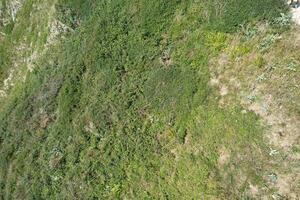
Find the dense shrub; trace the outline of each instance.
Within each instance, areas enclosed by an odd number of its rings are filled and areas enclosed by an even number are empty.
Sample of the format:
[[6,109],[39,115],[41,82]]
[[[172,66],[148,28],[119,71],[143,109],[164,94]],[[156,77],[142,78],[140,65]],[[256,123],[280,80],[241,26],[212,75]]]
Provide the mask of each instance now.
[[207,26],[211,29],[219,31],[232,32],[236,30],[239,25],[246,23],[250,21],[263,20],[272,20],[275,18],[280,16],[280,13],[285,13],[288,9],[283,0],[263,0],[265,1],[257,0],[246,1],[242,0],[228,0],[224,1],[216,0],[206,1],[206,6],[209,10],[209,22]]

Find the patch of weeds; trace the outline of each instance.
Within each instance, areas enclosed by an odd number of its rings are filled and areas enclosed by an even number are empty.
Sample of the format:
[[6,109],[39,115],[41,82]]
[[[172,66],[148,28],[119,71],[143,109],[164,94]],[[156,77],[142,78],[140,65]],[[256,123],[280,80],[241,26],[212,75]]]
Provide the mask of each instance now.
[[121,189],[121,185],[119,184],[115,184],[110,188],[110,192],[114,195],[112,196],[118,197],[120,195]]
[[241,26],[241,31],[243,35],[243,39],[247,40],[251,39],[257,35],[259,31],[257,27],[250,24],[244,24],[242,25]]
[[63,157],[63,153],[57,148],[53,148],[55,149],[52,149],[50,153],[51,155],[49,159],[49,165],[51,169],[54,169],[58,167],[61,162],[61,161]]
[[271,63],[272,64],[268,64],[266,67],[266,71],[270,71],[269,72],[277,69],[277,64]]
[[250,1],[236,0],[223,1],[217,0],[212,1],[205,1],[206,9],[210,11],[207,14],[210,21],[209,28],[220,31],[229,32],[234,32],[240,26],[238,25],[250,22],[254,19],[258,19],[271,20],[279,16],[279,12],[285,13],[289,10],[287,8],[281,0],[268,0],[260,1],[254,0]]
[[266,63],[265,58],[264,60],[263,56],[259,55],[261,56],[256,57],[253,62],[253,64],[255,67],[262,68]]
[[272,194],[271,197],[275,200],[284,200],[285,198],[281,195],[278,193],[276,192]]
[[262,74],[258,76],[256,80],[259,82],[261,82],[265,80],[267,80],[267,78],[265,74]]
[[213,52],[211,53],[216,53],[220,51],[221,49],[225,47],[226,43],[225,43],[227,38],[226,34],[225,34],[221,32],[205,32],[205,45]]
[[292,149],[291,149],[293,153],[300,153],[300,148],[296,146],[292,146]]
[[245,44],[240,44],[234,48],[231,53],[231,57],[234,58],[242,57],[244,55],[250,52],[251,52],[251,47],[249,45]]
[[260,44],[259,43],[258,50],[263,53],[264,53],[269,50],[272,45],[278,40],[281,38],[278,34],[269,34],[265,37],[264,37]]
[[290,27],[291,23],[291,18],[292,18],[291,14],[280,13],[280,16],[273,19],[270,23],[272,26],[280,31],[284,31],[288,29]]
[[297,70],[296,69],[297,65],[296,61],[293,60],[291,61],[287,64],[287,68],[286,69],[290,71],[296,72]]
[[78,27],[79,21],[78,17],[73,9],[69,7],[59,6],[61,5],[56,5],[57,17],[61,22],[67,26],[73,28],[71,29],[76,29],[74,28]]
[[254,95],[249,95],[245,98],[251,102],[255,102],[257,99],[258,98]]
[[277,176],[275,173],[271,173],[267,175],[268,178],[270,182],[274,183],[277,182],[278,177]]
[[270,150],[269,155],[272,156],[279,154],[279,151],[275,149],[270,148]]
[[3,32],[6,34],[11,34],[13,30],[15,23],[15,22],[11,20],[10,22],[3,27]]

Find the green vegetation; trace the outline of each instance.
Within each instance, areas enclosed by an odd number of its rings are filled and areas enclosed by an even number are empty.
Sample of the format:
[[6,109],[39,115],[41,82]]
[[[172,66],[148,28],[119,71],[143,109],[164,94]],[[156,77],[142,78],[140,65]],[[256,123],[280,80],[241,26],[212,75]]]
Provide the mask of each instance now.
[[[250,197],[247,189],[249,184],[264,185],[262,160],[269,159],[268,150],[262,138],[262,129],[257,116],[252,113],[242,113],[242,108],[237,104],[222,109],[218,104],[219,97],[216,92],[208,83],[210,79],[209,61],[228,45],[227,40],[229,34],[239,29],[240,25],[259,20],[272,20],[280,16],[286,9],[281,0],[253,1],[234,0],[205,2],[199,1],[159,0],[105,1],[64,0],[55,2],[56,16],[63,23],[75,30],[72,34],[53,45],[35,63],[35,70],[27,76],[25,83],[18,82],[0,106],[0,198],[7,199],[199,199],[237,199]],[[26,2],[17,16],[25,22],[11,29],[5,40],[10,48],[0,46],[0,75],[4,77],[10,63],[9,50],[15,41],[24,40],[38,43],[30,48],[43,48],[46,39],[41,40],[34,30],[41,30],[47,38],[48,20],[37,14],[35,23],[28,18],[39,5],[52,6],[52,1],[42,3],[37,0],[31,0]],[[241,56],[251,51],[245,46],[240,46],[233,52],[234,56]],[[225,162],[220,164],[219,158],[223,148],[230,156]],[[266,38],[264,49],[275,41]],[[260,60],[256,60],[257,65],[263,65]]]
[[[20,2],[20,7],[16,15],[17,20],[13,21],[11,18],[11,10],[14,4],[10,2],[17,2],[15,1],[8,1],[2,0],[2,5],[0,2],[0,44],[1,42],[0,49],[0,87],[3,87],[3,81],[15,70],[14,79],[18,80],[23,79],[23,75],[21,75],[27,68],[28,62],[27,62],[34,53],[41,52],[45,49],[45,45],[49,34],[49,27],[50,20],[55,11],[53,6],[56,1],[39,1],[35,0],[17,1]],[[20,72],[18,75],[17,71]]]

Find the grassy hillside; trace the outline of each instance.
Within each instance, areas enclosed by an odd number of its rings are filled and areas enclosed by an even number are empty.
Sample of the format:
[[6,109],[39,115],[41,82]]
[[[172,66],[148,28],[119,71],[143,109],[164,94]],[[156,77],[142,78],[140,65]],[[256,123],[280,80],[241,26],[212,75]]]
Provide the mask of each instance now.
[[[269,148],[263,137],[263,129],[257,115],[252,112],[243,112],[244,108],[236,101],[230,106],[219,106],[220,97],[217,90],[209,85],[210,77],[210,61],[228,48],[233,35],[238,33],[242,24],[255,24],[259,21],[269,21],[275,26],[268,27],[273,34],[280,34],[288,28],[277,22],[281,12],[287,11],[281,0],[254,1],[233,0],[204,2],[200,1],[160,0],[102,1],[67,0],[49,1],[27,0],[17,15],[18,23],[10,28],[5,37],[0,38],[6,46],[0,46],[0,79],[5,80],[13,58],[15,43],[21,40],[30,41],[28,51],[43,49],[48,37],[49,25],[47,17],[39,16],[33,8],[54,7],[56,12],[48,15],[54,17],[72,30],[40,54],[34,63],[35,69],[26,76],[25,82],[17,81],[6,97],[0,100],[0,198],[7,199],[199,199],[245,199],[253,197],[251,186],[265,187],[266,161],[270,159]],[[35,24],[25,16],[36,17],[36,29],[26,29],[26,24],[32,28]],[[268,187],[263,194],[271,196],[274,192],[274,188]],[[248,49],[243,47],[235,51],[238,56]],[[36,34],[33,30],[44,30],[44,35]],[[5,25],[0,30],[8,30]],[[37,45],[30,44],[40,41]]]

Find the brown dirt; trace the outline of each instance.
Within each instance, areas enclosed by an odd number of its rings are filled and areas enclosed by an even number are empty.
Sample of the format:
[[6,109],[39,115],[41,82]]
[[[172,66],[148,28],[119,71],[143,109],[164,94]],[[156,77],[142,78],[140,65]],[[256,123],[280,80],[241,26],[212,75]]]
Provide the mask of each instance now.
[[228,162],[230,158],[230,154],[226,148],[222,148],[219,153],[220,157],[219,155],[218,163],[220,167],[224,166],[227,162],[228,164]]

